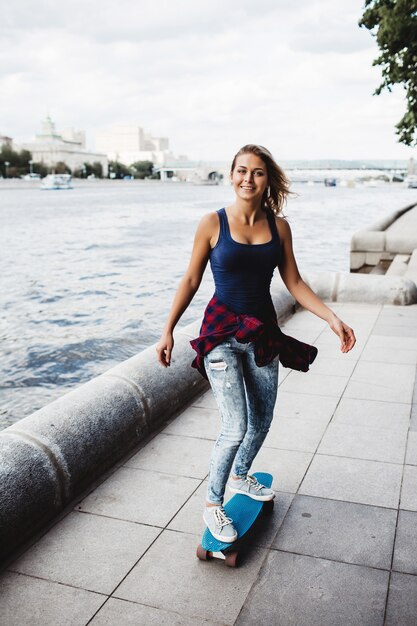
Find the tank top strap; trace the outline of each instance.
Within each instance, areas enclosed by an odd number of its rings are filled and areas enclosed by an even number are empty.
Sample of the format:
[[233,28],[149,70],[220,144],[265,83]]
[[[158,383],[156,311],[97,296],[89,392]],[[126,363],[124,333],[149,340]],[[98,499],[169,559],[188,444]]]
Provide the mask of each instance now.
[[267,217],[272,235],[272,239],[275,240],[280,241],[280,239],[278,231],[274,214],[270,211],[267,211]]
[[225,208],[224,207],[218,210],[217,211],[217,212],[219,216],[220,224],[220,229],[219,240],[226,237],[228,232],[228,228],[227,217],[225,212]]

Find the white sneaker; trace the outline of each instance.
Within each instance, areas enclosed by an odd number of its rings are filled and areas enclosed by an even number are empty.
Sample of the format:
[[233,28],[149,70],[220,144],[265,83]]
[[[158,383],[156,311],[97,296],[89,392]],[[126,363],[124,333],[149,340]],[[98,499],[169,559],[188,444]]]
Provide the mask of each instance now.
[[234,542],[237,538],[237,532],[233,525],[231,518],[227,516],[222,506],[206,506],[203,515],[203,519],[214,538],[220,541],[228,543]]
[[234,493],[238,493],[249,496],[253,499],[260,501],[268,501],[275,498],[275,494],[273,490],[264,486],[260,483],[252,476],[248,475],[247,477],[236,480],[231,477],[227,483],[230,490]]

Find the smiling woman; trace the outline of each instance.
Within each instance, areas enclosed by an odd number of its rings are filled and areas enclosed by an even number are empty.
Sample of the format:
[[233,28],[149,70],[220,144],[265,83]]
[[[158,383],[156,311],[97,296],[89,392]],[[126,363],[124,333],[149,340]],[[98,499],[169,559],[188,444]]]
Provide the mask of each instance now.
[[199,337],[189,342],[198,354],[191,365],[209,380],[221,414],[221,431],[212,452],[208,476],[207,499],[203,518],[214,538],[228,543],[237,540],[237,533],[231,518],[227,516],[222,506],[227,482],[230,490],[256,500],[269,501],[275,497],[274,491],[249,474],[249,470],[269,431],[277,395],[279,365],[306,372],[317,355],[317,348],[286,335],[279,329],[270,291],[271,278],[277,266],[287,289],[301,305],[326,321],[340,339],[342,352],[348,352],[355,344],[354,332],[335,315],[302,280],[293,254],[291,230],[287,222],[280,214],[289,193],[289,181],[268,150],[262,146],[247,144],[234,156],[229,176],[235,193],[235,203],[203,216],[197,229],[190,264],[179,286],[161,338],[156,347],[159,362],[165,367],[170,366],[173,347],[173,329],[198,289],[207,264],[210,259],[216,290],[205,310]]

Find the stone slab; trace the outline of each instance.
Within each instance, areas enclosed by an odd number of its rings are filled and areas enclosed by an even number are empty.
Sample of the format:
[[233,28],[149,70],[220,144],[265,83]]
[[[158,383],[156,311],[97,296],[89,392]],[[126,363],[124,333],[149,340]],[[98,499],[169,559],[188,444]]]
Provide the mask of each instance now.
[[393,326],[411,328],[417,323],[417,309],[414,307],[412,307],[411,314],[407,314],[406,307],[401,307],[402,310],[395,313],[391,311],[383,310],[378,317],[377,321],[375,325],[375,330],[378,325],[386,325]]
[[405,465],[404,470],[403,481],[401,495],[400,508],[412,511],[417,511],[417,467],[412,465]]
[[328,396],[339,397],[342,393],[349,379],[345,376],[328,376],[320,374],[315,374],[311,372],[301,372],[293,371],[281,385],[280,391],[299,393],[304,393],[323,396]]
[[390,569],[396,524],[397,514],[396,510],[312,497],[296,495],[273,543],[274,547],[280,550],[372,567]]
[[107,596],[43,579],[8,571],[0,575],[0,623],[5,626],[71,626],[87,624],[94,614],[106,600]]
[[217,408],[217,402],[210,387],[206,392],[192,401],[192,407],[200,407],[210,409]]
[[403,349],[393,350],[387,350],[387,348],[382,346],[377,347],[375,346],[366,345],[361,355],[361,361],[371,361],[387,363],[396,363],[412,365],[417,363],[417,352]]
[[344,396],[372,400],[379,400],[391,402],[411,403],[412,393],[415,374],[415,369],[412,365],[359,361],[344,392]]
[[110,598],[91,621],[90,624],[94,626],[198,626],[203,625],[210,626],[214,626],[215,622],[210,621],[199,618],[188,617],[182,614],[177,613],[135,603],[130,601],[126,601],[115,598]]
[[235,569],[226,567],[223,561],[213,560],[208,562],[197,559],[196,552],[198,541],[195,535],[165,530],[123,581],[113,595],[115,597],[172,611],[192,617],[219,621],[223,624],[234,624],[265,557],[265,551],[254,547],[250,549],[240,567]]
[[398,518],[397,535],[396,533],[393,563],[393,570],[416,575],[417,573],[417,512],[400,510]]
[[125,466],[130,467],[150,470],[154,472],[159,472],[203,479],[208,473],[210,457],[213,445],[213,441],[211,440],[160,433],[143,448],[126,462]]
[[392,572],[390,582],[386,616],[386,620],[384,626],[417,626],[417,577],[410,575],[394,572]]
[[250,626],[257,624],[288,626],[383,626],[385,601],[388,585],[388,572],[371,568],[282,552],[271,551],[237,621],[235,626]]
[[201,480],[173,475],[153,472],[127,467],[121,467],[110,477],[77,505],[77,510],[140,523],[162,527],[166,526],[183,504],[200,485]]
[[274,415],[291,418],[296,418],[321,422],[327,424],[330,420],[336,408],[339,398],[328,396],[321,396],[305,393],[300,394],[295,392],[288,392],[280,388],[278,392],[277,402],[275,406]]
[[160,533],[160,529],[129,522],[84,513],[72,512],[60,521],[43,537],[10,566],[10,570],[101,593],[110,594],[116,586]]
[[319,421],[280,417],[276,417],[272,422],[270,430],[262,446],[266,447],[311,452],[315,452],[326,428],[326,424]]
[[413,403],[411,407],[410,426],[410,431],[417,432],[417,404]]
[[348,424],[352,426],[365,426],[397,432],[407,432],[409,421],[409,405],[402,403],[393,403],[382,401],[350,398],[342,397],[339,404],[336,409],[332,422],[336,424]]
[[316,454],[299,489],[300,494],[390,508],[397,508],[399,499],[402,473],[402,465],[357,459],[353,459]]
[[373,348],[376,347],[380,347],[384,348],[387,352],[399,350],[411,350],[415,353],[417,350],[417,339],[408,337],[388,336],[376,334],[372,333],[367,342],[367,347]]
[[280,491],[292,493],[296,493],[301,482],[311,461],[312,453],[293,451],[262,447],[255,458],[250,469],[251,473],[258,471],[263,471],[270,472],[274,478],[274,489]]
[[388,436],[386,430],[378,428],[338,423],[330,423],[318,448],[318,452],[322,454],[364,459],[402,464],[404,459],[407,437],[407,432],[404,430],[400,432],[391,431]]
[[321,351],[320,351],[311,367],[314,368],[314,374],[319,374],[328,376],[331,375],[346,377],[350,376],[355,366],[356,362],[353,360],[343,360],[339,358],[321,355]]
[[185,436],[216,440],[220,431],[221,419],[219,411],[217,407],[213,408],[193,407],[188,408],[183,412],[163,430],[164,433]]
[[381,335],[385,335],[391,337],[404,337],[417,339],[417,326],[413,322],[403,325],[393,324],[378,322],[375,326],[374,330],[374,334]]
[[417,465],[417,432],[411,430],[408,434],[407,446],[405,463],[408,465]]

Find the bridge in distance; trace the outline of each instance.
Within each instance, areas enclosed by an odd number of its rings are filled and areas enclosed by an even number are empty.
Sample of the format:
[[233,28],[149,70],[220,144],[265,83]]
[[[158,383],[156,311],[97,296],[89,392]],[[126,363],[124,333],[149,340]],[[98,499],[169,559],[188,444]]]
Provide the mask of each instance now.
[[[280,161],[279,163],[294,182],[305,182],[312,181],[321,182],[327,177],[335,177],[348,178],[374,176],[378,173],[385,174],[391,179],[395,176],[404,176],[410,169],[410,162],[403,160],[346,161],[334,160],[318,160],[316,161]],[[184,181],[193,182],[197,184],[210,183],[221,183],[228,184],[230,163],[221,162],[191,161],[187,162],[169,163],[154,168],[154,172],[159,172],[162,180]]]

